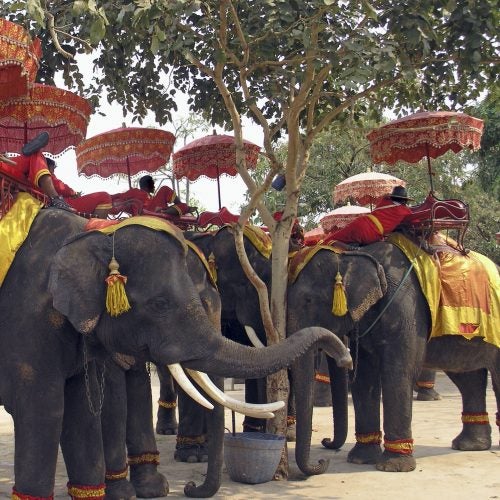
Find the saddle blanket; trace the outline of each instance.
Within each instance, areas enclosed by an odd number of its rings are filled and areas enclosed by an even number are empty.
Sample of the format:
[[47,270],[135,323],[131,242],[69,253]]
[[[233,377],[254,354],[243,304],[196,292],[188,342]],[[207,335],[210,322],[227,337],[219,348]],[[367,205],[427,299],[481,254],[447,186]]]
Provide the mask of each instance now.
[[414,269],[430,308],[432,323],[431,337],[447,335],[460,335],[470,339],[477,336],[481,337],[487,342],[500,347],[500,278],[496,265],[482,254],[471,251],[464,255],[441,246],[434,256],[427,253],[401,234],[395,232],[389,236],[388,240],[402,250],[414,266]]
[[18,250],[25,240],[35,217],[43,206],[42,202],[36,199],[29,194],[24,192],[19,192],[13,205],[0,221],[0,286],[1,286]]

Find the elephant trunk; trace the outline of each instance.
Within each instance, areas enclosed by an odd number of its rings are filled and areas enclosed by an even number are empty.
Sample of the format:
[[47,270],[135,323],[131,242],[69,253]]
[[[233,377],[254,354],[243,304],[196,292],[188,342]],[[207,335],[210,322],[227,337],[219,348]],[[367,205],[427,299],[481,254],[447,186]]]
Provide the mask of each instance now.
[[294,361],[314,347],[322,349],[335,360],[338,366],[352,367],[352,360],[348,350],[335,334],[323,327],[309,327],[301,330],[279,343],[268,347],[259,349],[242,345],[224,338],[218,337],[218,344],[209,357],[194,359],[182,362],[183,366],[215,375],[237,378],[261,378],[291,365]]
[[345,443],[347,437],[348,425],[348,373],[346,369],[338,367],[331,359],[327,358],[329,370],[331,395],[332,395],[333,427],[333,438],[324,438],[321,442],[325,448],[337,450],[341,448]]

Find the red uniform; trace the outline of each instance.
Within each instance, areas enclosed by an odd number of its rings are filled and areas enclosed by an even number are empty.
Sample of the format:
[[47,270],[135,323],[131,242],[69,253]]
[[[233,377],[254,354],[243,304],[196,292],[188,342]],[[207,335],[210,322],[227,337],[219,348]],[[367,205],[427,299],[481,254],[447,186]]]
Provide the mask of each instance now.
[[[139,210],[135,201],[139,201],[143,208],[149,211],[154,212],[173,206],[178,212],[181,215],[187,213],[188,209],[188,205],[179,201],[177,196],[174,190],[167,186],[163,186],[152,196],[145,191],[137,188],[132,188],[122,193],[112,195],[113,202],[119,202],[121,206],[125,206],[124,210],[128,211],[136,216]],[[127,206],[127,202],[131,202],[128,207]]]
[[96,210],[110,210],[112,207],[112,202],[111,195],[106,192],[95,192],[79,196],[76,192],[53,174],[51,174],[54,187],[58,194],[63,197],[68,204],[78,212],[89,214],[94,214]]
[[357,218],[345,227],[335,232],[329,234],[324,241],[325,244],[335,241],[340,241],[346,243],[358,243],[364,245],[372,243],[380,240],[387,234],[391,232],[401,223],[404,218],[412,213],[410,209],[407,205],[399,203],[389,198],[383,198],[370,214],[362,215]]
[[51,175],[48,169],[46,160],[41,152],[37,152],[28,156],[21,155],[12,159],[16,163],[16,167],[35,187],[40,188],[39,179],[44,175]]
[[78,212],[92,214],[98,209],[109,210],[112,206],[111,196],[105,192],[98,192],[80,196],[71,188],[49,171],[46,160],[42,153],[39,151],[31,155],[27,156],[22,155],[14,158],[16,166],[35,187],[40,187],[39,182],[40,178],[45,175],[51,175],[54,187],[57,193],[64,198],[66,202]]

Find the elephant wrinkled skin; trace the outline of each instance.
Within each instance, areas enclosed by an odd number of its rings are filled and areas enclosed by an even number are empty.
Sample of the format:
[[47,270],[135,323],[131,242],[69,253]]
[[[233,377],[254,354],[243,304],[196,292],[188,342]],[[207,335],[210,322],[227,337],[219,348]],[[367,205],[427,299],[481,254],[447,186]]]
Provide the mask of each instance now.
[[[306,330],[277,345],[258,350],[242,346],[223,338],[210,323],[187,271],[184,245],[167,233],[132,224],[119,230],[111,237],[95,231],[81,235],[87,220],[61,210],[43,209],[35,219],[29,235],[17,253],[0,290],[0,348],[3,355],[0,361],[0,400],[13,418],[15,427],[15,490],[22,494],[45,498],[52,494],[59,442],[63,451],[70,487],[101,488],[104,483],[105,468],[99,414],[99,369],[92,360],[109,352],[129,354],[141,361],[149,360],[161,364],[182,363],[184,367],[220,376],[244,378],[261,377],[287,366],[314,347],[323,347],[342,364],[350,362],[350,355],[342,349],[332,333],[321,329]],[[115,318],[106,313],[104,281],[108,274],[108,265],[113,253],[120,265],[120,272],[128,277],[126,289],[131,309]],[[89,408],[89,401],[93,402],[94,414]]]

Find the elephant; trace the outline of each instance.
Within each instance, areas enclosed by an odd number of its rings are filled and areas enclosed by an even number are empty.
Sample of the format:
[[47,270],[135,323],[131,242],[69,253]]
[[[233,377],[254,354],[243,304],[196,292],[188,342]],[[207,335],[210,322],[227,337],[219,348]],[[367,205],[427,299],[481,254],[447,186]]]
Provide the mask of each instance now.
[[[486,413],[485,393],[488,370],[491,375],[498,408],[500,401],[500,348],[479,338],[468,340],[458,335],[446,335],[428,340],[431,323],[430,311],[416,275],[404,253],[396,245],[383,241],[339,254],[331,248],[319,246],[299,273],[290,268],[288,297],[288,331],[292,332],[311,325],[321,326],[348,337],[354,361],[354,370],[351,376],[351,390],[355,413],[356,444],[348,453],[348,461],[357,464],[374,464],[380,471],[412,471],[416,466],[411,429],[413,388],[421,368],[443,370],[461,391],[463,406],[463,429],[452,443],[452,448],[459,450],[485,450],[491,446],[491,430]],[[296,462],[305,474],[316,474],[325,471],[328,462],[310,463],[312,353],[308,354],[292,365],[295,389],[302,403],[297,409]],[[330,364],[332,398],[336,422],[346,403],[345,371]],[[332,314],[332,290],[339,275],[342,281],[336,284],[344,287],[348,311],[345,315]],[[381,450],[380,410],[381,394],[383,398],[384,451]],[[338,448],[335,434],[333,440],[326,438],[322,442],[326,448]],[[305,262],[304,256],[297,258],[296,266]]]
[[[185,237],[199,247],[214,270],[217,280],[217,287],[220,294],[222,306],[221,316],[222,334],[226,337],[247,346],[253,345],[248,337],[245,326],[249,326],[256,335],[259,343],[267,345],[266,336],[260,313],[259,299],[256,290],[244,273],[237,255],[233,236],[230,226],[224,226],[217,231],[204,233],[196,232],[186,232]],[[243,238],[246,252],[251,265],[262,281],[268,285],[271,281],[270,240],[260,229],[250,226],[245,229]],[[247,379],[245,383],[245,401],[249,403],[263,403],[267,400],[265,379]],[[246,416],[243,421],[243,432],[265,431],[265,421],[254,417]],[[288,415],[294,414],[294,409],[289,409]],[[158,417],[165,411],[158,409]]]
[[[111,353],[123,353],[144,362],[175,366],[224,377],[258,378],[288,366],[311,349],[322,347],[342,365],[351,364],[350,355],[334,334],[321,328],[307,329],[280,343],[263,349],[249,348],[224,338],[210,322],[187,270],[185,241],[176,228],[149,218],[128,219],[115,226],[111,232],[85,231],[87,220],[69,212],[49,208],[40,210],[33,222],[28,235],[17,252],[0,289],[0,400],[15,422],[15,477],[14,494],[21,498],[51,499],[59,444],[62,450],[69,480],[68,491],[73,498],[104,498],[105,465],[101,425],[103,360]],[[185,493],[189,496],[210,496],[216,492],[220,483],[222,449],[216,449],[207,474],[207,485],[186,484]],[[222,442],[214,428],[214,447]],[[124,287],[111,287],[119,281]]]
[[[102,425],[106,463],[106,498],[110,500],[114,499],[163,497],[168,493],[168,484],[164,476],[156,471],[159,460],[151,415],[152,409],[152,398],[150,380],[151,373],[143,363],[136,363],[132,357],[114,356],[117,363],[111,363],[106,374],[106,389],[103,407]],[[174,456],[177,460],[190,462],[201,461],[205,462],[209,460],[207,433],[208,426],[223,425],[223,421],[210,423],[207,419],[223,417],[220,411],[211,412],[197,403],[183,391],[179,390],[179,412],[183,416],[179,430],[177,449]],[[188,240],[187,268],[208,317],[214,326],[220,328],[220,298],[215,285],[209,274],[206,262],[200,251]],[[167,367],[158,364],[156,370],[161,381],[162,391],[170,390],[177,400],[177,391],[174,387],[174,382]],[[130,483],[127,479],[127,461],[130,467]],[[175,408],[171,407],[171,411],[176,427]],[[223,385],[222,381],[217,381],[219,386]],[[166,397],[164,391],[159,397]]]

